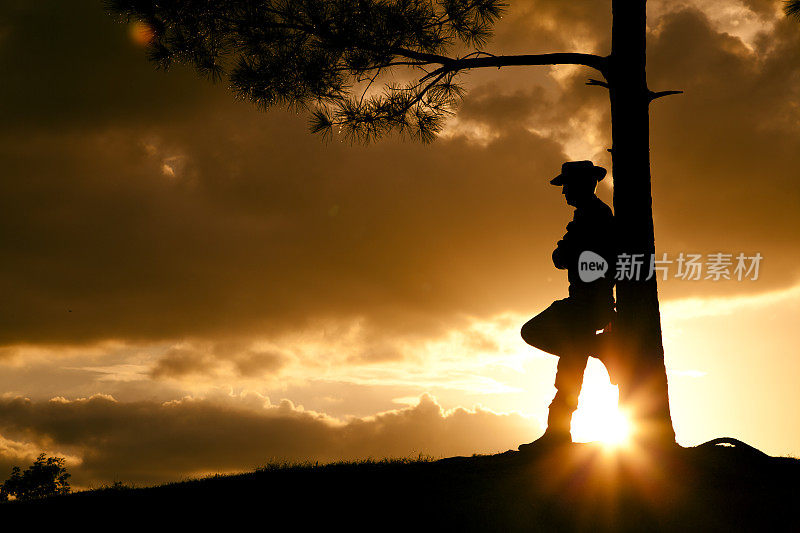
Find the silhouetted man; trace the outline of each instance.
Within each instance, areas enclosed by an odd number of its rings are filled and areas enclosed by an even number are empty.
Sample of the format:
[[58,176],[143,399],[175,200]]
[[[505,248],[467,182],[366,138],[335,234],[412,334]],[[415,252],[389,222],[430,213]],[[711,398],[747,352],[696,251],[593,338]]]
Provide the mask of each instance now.
[[525,451],[534,445],[571,443],[570,425],[573,413],[577,407],[585,369],[589,355],[598,355],[599,337],[595,332],[606,327],[614,316],[613,284],[616,252],[614,242],[614,220],[612,210],[595,195],[597,183],[605,177],[607,171],[587,160],[563,163],[561,174],[551,180],[551,184],[561,186],[567,203],[575,208],[573,220],[568,224],[566,233],[553,252],[552,259],[557,269],[567,269],[569,284],[569,297],[555,302],[522,326],[521,335],[528,344],[559,357],[555,385],[557,391],[549,407],[548,426],[544,435],[533,443],[521,445],[520,450]]

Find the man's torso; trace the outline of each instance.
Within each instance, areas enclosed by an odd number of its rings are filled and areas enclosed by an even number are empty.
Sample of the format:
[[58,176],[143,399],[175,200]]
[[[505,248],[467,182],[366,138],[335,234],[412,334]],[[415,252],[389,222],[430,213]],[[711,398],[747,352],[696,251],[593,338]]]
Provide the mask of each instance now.
[[[567,232],[559,244],[560,256],[568,272],[570,298],[577,299],[588,303],[604,306],[613,301],[614,272],[616,261],[616,251],[613,213],[608,205],[595,196],[587,205],[576,208],[573,219],[567,226]],[[602,257],[606,262],[607,269],[604,276],[589,282],[581,280],[579,260],[582,252],[590,251]]]

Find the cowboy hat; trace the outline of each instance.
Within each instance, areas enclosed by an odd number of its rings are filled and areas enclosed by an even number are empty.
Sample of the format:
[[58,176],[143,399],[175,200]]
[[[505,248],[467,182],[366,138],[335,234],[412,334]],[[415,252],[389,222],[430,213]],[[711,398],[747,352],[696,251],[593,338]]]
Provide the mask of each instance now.
[[551,184],[561,186],[575,178],[584,178],[588,177],[593,178],[599,182],[605,177],[607,173],[606,169],[595,165],[591,161],[585,160],[583,161],[573,161],[563,163],[561,173],[550,181]]

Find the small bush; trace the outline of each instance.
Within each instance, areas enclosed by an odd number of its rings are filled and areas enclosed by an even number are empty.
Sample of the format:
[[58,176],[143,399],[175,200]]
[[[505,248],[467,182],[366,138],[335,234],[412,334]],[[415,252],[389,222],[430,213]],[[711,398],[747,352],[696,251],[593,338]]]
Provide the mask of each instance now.
[[0,501],[6,501],[13,497],[17,500],[24,501],[56,495],[69,493],[70,489],[68,481],[70,475],[66,470],[64,457],[47,457],[43,452],[37,458],[32,465],[22,472],[19,466],[13,467],[11,475],[0,487]]

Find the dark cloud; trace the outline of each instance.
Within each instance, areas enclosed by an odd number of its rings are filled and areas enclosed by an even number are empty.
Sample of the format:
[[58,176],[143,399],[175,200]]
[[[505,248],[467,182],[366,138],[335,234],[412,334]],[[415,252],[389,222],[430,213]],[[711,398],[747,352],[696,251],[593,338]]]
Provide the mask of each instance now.
[[611,1],[581,0],[566,2],[558,0],[525,0],[511,2],[507,14],[497,26],[497,34],[491,49],[498,49],[505,53],[516,53],[581,52],[606,54],[610,48]]
[[152,375],[155,378],[168,377],[181,377],[194,374],[213,372],[219,363],[210,353],[201,352],[192,349],[178,348],[172,348],[164,356],[160,358],[156,365],[152,370]]
[[497,83],[489,83],[478,87],[469,93],[469,97],[465,100],[458,113],[459,120],[472,121],[491,126],[493,131],[500,132],[505,132],[516,127],[525,126],[534,116],[538,117],[545,114],[547,108],[552,104],[543,87],[537,86],[527,90],[516,90],[512,92],[503,91]]
[[200,347],[173,347],[160,357],[150,373],[153,378],[180,378],[200,374],[208,374],[213,375],[220,371],[233,370],[234,375],[240,377],[259,377],[277,373],[283,368],[287,361],[286,356],[276,352],[257,350],[236,343],[232,345],[221,343],[212,346]]
[[[313,460],[326,461],[374,457],[405,457],[422,453],[437,456],[502,451],[534,436],[535,427],[519,415],[500,415],[480,409],[472,411],[462,409],[446,412],[429,396],[422,397],[419,405],[342,423],[312,412],[307,412],[285,401],[273,406],[256,397],[225,400],[184,400],[162,404],[151,402],[118,403],[109,397],[96,396],[88,399],[35,402],[19,398],[0,400],[0,433],[9,440],[32,447],[45,446],[54,452],[68,453],[80,459],[82,463],[69,465],[75,484],[85,486],[121,481],[141,484],[163,482],[205,472],[241,471],[254,468],[273,460]],[[0,457],[0,467],[20,459],[18,454],[11,458]],[[8,447],[0,446],[0,452],[12,454]]]
[[[651,85],[655,88],[681,88],[686,94],[655,102],[652,108],[652,133],[654,196],[659,242],[664,250],[728,251],[761,252],[764,257],[765,285],[792,284],[797,280],[799,254],[796,227],[797,207],[800,203],[800,187],[794,177],[800,161],[797,102],[800,95],[795,81],[800,74],[800,34],[794,24],[780,22],[771,34],[762,34],[753,52],[736,38],[714,30],[705,15],[696,10],[687,9],[665,16],[660,22],[658,35],[650,45]],[[750,284],[737,290],[763,290],[767,287]],[[714,284],[699,289],[706,294],[723,286]]]
[[[537,251],[550,245],[537,220],[543,211],[551,211],[550,234],[559,234],[569,215],[543,178],[556,170],[563,156],[558,145],[526,131],[482,149],[460,138],[430,146],[390,143],[368,148],[325,145],[307,135],[303,123],[275,113],[266,118],[242,106],[226,106],[226,112],[205,118],[200,128],[195,122],[157,128],[157,137],[170,140],[162,155],[149,154],[146,131],[120,132],[71,140],[40,138],[6,149],[3,156],[12,179],[2,182],[8,209],[2,211],[6,306],[1,336],[6,341],[75,341],[108,338],[147,339],[238,331],[270,331],[314,317],[368,317],[395,331],[420,327],[431,332],[457,312],[501,312],[511,305],[525,305],[526,297],[540,288],[534,273],[538,264],[545,272],[547,256]],[[162,167],[170,157],[181,157],[185,166],[173,176],[163,174]],[[514,287],[506,282],[510,276],[519,281]]]
[[[607,104],[603,88],[585,87],[586,71],[557,82],[544,76],[545,69],[506,69],[489,85],[489,73],[475,74],[459,120],[487,126],[492,140],[480,145],[463,134],[426,146],[389,140],[367,148],[325,143],[307,133],[303,117],[278,111],[262,114],[184,73],[156,74],[128,38],[127,29],[108,20],[97,5],[60,6],[17,2],[4,20],[3,59],[15,76],[2,85],[17,117],[0,132],[4,179],[0,185],[0,288],[5,300],[0,312],[0,343],[82,343],[119,338],[129,342],[266,335],[317,327],[320,320],[364,321],[375,347],[351,361],[396,359],[399,355],[373,340],[405,335],[430,336],[464,323],[464,317],[485,317],[505,311],[534,312],[566,289],[565,276],[550,267],[549,253],[571,214],[547,180],[560,166],[568,136],[589,131],[600,119],[595,159],[608,166]],[[655,102],[652,113],[654,204],[659,249],[671,252],[759,251],[766,257],[760,284],[668,282],[662,295],[763,290],[793,282],[799,254],[794,229],[799,189],[793,177],[798,161],[796,116],[797,30],[787,21],[757,42],[755,53],[734,37],[716,30],[699,10],[681,9],[652,22],[649,64],[652,87],[686,89],[686,94]],[[608,45],[610,2],[549,2],[517,2],[499,25],[495,47],[572,48],[584,42],[602,52]],[[223,357],[215,354],[167,357],[156,375],[193,371]],[[242,375],[272,371],[272,359],[255,356],[237,363]],[[60,67],[72,50],[72,68]],[[58,97],[47,100],[43,87]]]
[[247,352],[240,354],[233,359],[234,364],[240,376],[253,377],[265,374],[273,374],[279,371],[285,365],[286,361],[283,355],[278,353],[249,350]]
[[156,71],[143,60],[143,50],[131,40],[130,28],[106,15],[102,2],[90,0],[34,2],[23,0],[9,0],[3,2],[3,12],[0,16],[0,68],[5,82],[0,87],[0,100],[3,104],[3,128],[18,132],[38,128],[51,128],[58,130],[98,127],[123,120],[134,124],[168,113],[174,116],[189,111],[213,91],[209,84],[198,83],[192,74],[179,68],[168,76]]
[[775,0],[743,0],[742,3],[755,13],[765,18],[773,16],[781,9],[783,3]]
[[[416,407],[365,417],[410,392],[408,385],[357,385],[287,377],[297,354],[258,349],[250,341],[306,331],[332,341],[348,337],[353,323],[362,328],[350,351],[330,357],[354,366],[402,359],[404,339],[426,339],[465,323],[504,312],[533,313],[566,293],[566,275],[551,268],[549,254],[572,214],[548,182],[576,137],[592,141],[580,156],[609,165],[608,101],[604,89],[584,86],[590,70],[550,76],[547,68],[494,69],[465,76],[470,90],[457,119],[463,128],[427,147],[391,139],[369,147],[326,144],[308,134],[304,116],[278,111],[263,114],[185,71],[156,72],[130,38],[129,29],[107,18],[99,2],[24,2],[6,2],[0,23],[3,119],[0,129],[0,358],[4,358],[3,390],[33,396],[34,400],[0,400],[0,471],[29,462],[39,450],[67,453],[84,461],[70,465],[79,483],[164,481],[195,473],[253,468],[272,458],[329,460],[426,452],[446,455],[501,450],[532,438],[530,425],[519,417],[460,410],[447,414],[429,397]],[[651,108],[654,206],[658,249],[667,252],[761,252],[765,257],[758,283],[661,283],[662,299],[695,294],[761,292],[796,282],[800,255],[797,239],[800,46],[797,22],[783,20],[748,44],[719,29],[698,9],[651,1],[660,18],[651,17],[648,65],[652,89],[683,89],[685,94],[656,101]],[[531,0],[513,3],[488,50],[498,53],[610,50],[610,1]],[[285,403],[265,405],[263,399],[160,401],[181,396],[183,383],[214,376],[286,380],[288,391],[336,414],[366,416],[343,423]],[[127,349],[58,360],[66,366],[23,361],[32,348],[47,346],[52,356],[60,345],[92,345],[104,339],[119,339]],[[71,401],[39,401],[54,387],[71,398],[112,391],[119,402],[103,397]],[[497,350],[497,340],[478,332],[463,340],[468,350]],[[752,0],[744,3],[765,18],[775,3]],[[466,393],[450,391],[455,406]]]

